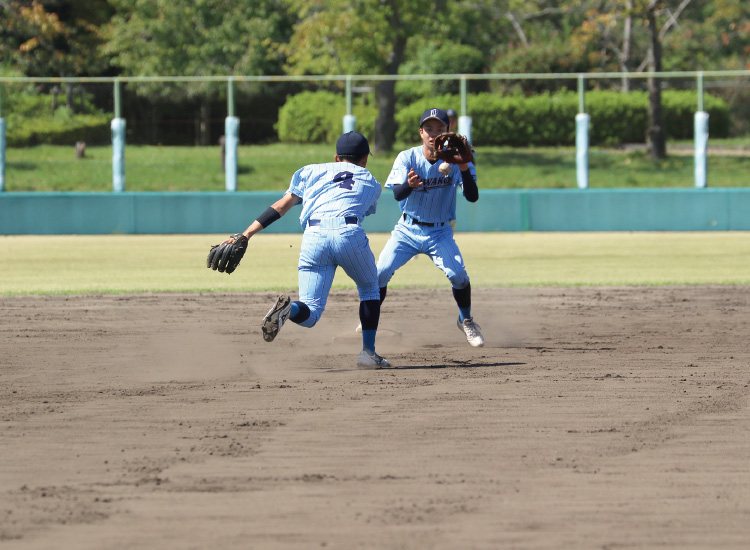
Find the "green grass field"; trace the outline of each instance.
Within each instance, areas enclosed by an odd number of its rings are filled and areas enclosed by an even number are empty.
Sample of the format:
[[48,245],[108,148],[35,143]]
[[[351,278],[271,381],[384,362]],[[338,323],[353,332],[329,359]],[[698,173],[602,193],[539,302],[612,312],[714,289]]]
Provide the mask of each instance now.
[[[205,259],[211,244],[222,241],[225,235],[10,236],[0,237],[0,294],[191,292],[234,292],[266,290],[291,290],[297,287],[297,263],[301,234],[259,234],[251,240],[249,250],[238,270],[230,276],[205,268]],[[750,284],[750,234],[743,232],[619,233],[456,233],[456,239],[462,251],[474,287],[517,286],[570,286]],[[441,287],[449,285],[442,273],[424,256],[418,256],[398,272],[391,283],[391,287]],[[388,238],[388,234],[370,234],[371,246],[377,256]],[[354,288],[353,284],[340,269],[333,284],[335,289]]]
[[[112,190],[112,147],[87,147],[85,159],[75,159],[73,145],[69,147],[47,146],[8,149],[6,153],[6,191],[60,191],[107,192]],[[128,146],[125,155],[127,191],[223,191],[225,186],[219,147],[162,147]],[[477,150],[478,180],[481,189],[513,189],[576,188],[576,149],[568,147],[519,149],[498,147],[484,147]],[[685,188],[694,186],[694,165],[688,144],[678,143],[667,160],[652,162],[642,150],[591,149],[588,175],[591,188]],[[273,145],[241,146],[238,152],[238,190],[243,191],[284,191],[296,169],[307,164],[333,160],[334,147],[330,145]],[[713,187],[742,187],[750,185],[750,159],[747,142],[726,142],[723,150],[709,158],[709,185]],[[367,165],[378,180],[384,183],[397,153],[375,153]]]
[[[203,266],[209,246],[223,239],[224,235],[132,236],[0,236],[0,294],[132,292],[223,292],[292,289],[297,285],[296,265],[301,235],[260,235],[252,240],[250,250],[238,272],[230,276],[209,271]],[[750,236],[744,233],[705,233],[457,233],[474,286],[548,285],[594,285],[747,284],[750,280]],[[58,191],[111,192],[111,147],[88,147],[85,159],[75,159],[73,147],[42,146],[7,150],[6,191]],[[126,149],[127,191],[224,191],[219,147],[130,147]],[[477,151],[480,188],[575,188],[575,151],[571,148],[516,149],[489,147]],[[693,163],[688,143],[680,143],[666,161],[654,163],[641,151],[593,149],[590,158],[590,179],[592,188],[693,187]],[[331,145],[273,145],[240,147],[238,189],[285,191],[292,173],[301,166],[332,159]],[[746,141],[725,142],[725,151],[709,159],[709,185],[716,187],[750,186],[750,160]],[[437,287],[448,283],[426,257],[418,257],[398,273],[390,285]],[[396,154],[374,154],[367,165],[381,182],[385,181]],[[389,235],[373,234],[370,241],[377,257]],[[333,288],[354,288],[349,278],[339,273]]]

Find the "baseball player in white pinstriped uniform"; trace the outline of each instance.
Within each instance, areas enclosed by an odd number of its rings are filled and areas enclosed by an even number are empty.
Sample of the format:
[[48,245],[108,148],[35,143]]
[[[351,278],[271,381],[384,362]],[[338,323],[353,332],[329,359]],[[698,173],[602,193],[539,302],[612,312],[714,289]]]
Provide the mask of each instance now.
[[337,142],[335,162],[302,167],[293,175],[289,188],[282,198],[260,215],[243,233],[248,239],[284,215],[296,204],[302,203],[300,221],[304,231],[298,265],[299,301],[292,301],[288,295],[281,295],[263,319],[262,330],[265,341],[273,341],[287,319],[303,327],[314,327],[324,311],[337,266],[341,266],[356,283],[360,299],[359,311],[363,337],[363,348],[357,359],[357,367],[366,368],[390,367],[390,363],[375,352],[375,341],[380,313],[380,297],[375,259],[361,223],[364,217],[375,212],[377,201],[381,194],[381,185],[366,168],[370,147],[365,137],[354,131],[341,135]]
[[474,322],[471,312],[471,292],[470,281],[459,249],[454,239],[451,223],[455,219],[457,187],[462,187],[463,194],[470,203],[479,200],[474,164],[451,165],[451,172],[445,176],[438,171],[440,162],[434,160],[434,140],[440,133],[448,131],[449,117],[445,110],[433,108],[425,110],[420,121],[419,132],[422,144],[399,153],[384,187],[392,190],[402,212],[401,216],[379,257],[377,265],[381,302],[385,299],[388,284],[395,272],[414,256],[421,253],[429,256],[437,267],[443,271],[451,283],[455,300],[459,310],[457,324],[471,346],[478,347],[485,345],[479,326]]

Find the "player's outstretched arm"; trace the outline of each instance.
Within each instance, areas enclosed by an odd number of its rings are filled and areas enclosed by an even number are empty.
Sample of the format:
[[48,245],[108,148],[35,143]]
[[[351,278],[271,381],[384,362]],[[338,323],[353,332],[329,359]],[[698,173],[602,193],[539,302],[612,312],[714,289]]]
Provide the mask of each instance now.
[[232,273],[238,266],[246,251],[249,238],[281,217],[300,201],[300,197],[287,192],[282,198],[265,211],[242,233],[238,233],[230,236],[219,244],[211,247],[206,262],[207,267],[220,272]]
[[248,239],[257,233],[285,215],[292,207],[299,203],[300,197],[291,193],[286,193],[282,198],[277,201],[253,221],[247,229],[243,233]]
[[[257,233],[285,215],[292,207],[299,203],[301,198],[291,193],[286,193],[284,196],[269,207],[254,220],[242,234],[249,239]],[[233,240],[230,236],[225,242]]]

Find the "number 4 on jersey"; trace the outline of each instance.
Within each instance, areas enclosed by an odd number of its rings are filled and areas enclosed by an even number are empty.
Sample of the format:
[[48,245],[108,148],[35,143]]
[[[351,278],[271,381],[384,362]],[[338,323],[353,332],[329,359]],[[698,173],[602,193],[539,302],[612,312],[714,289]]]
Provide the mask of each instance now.
[[353,173],[346,171],[337,174],[333,180],[334,183],[338,183],[338,187],[347,189],[352,190],[354,184]]

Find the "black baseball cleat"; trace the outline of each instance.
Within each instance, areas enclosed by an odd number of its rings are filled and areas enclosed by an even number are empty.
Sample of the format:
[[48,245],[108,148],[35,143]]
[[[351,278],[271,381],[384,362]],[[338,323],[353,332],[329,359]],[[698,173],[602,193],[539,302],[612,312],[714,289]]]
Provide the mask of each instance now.
[[261,327],[264,340],[270,342],[274,340],[284,323],[289,317],[291,310],[291,300],[289,296],[285,295],[280,295],[273,306],[264,317],[262,327]]

